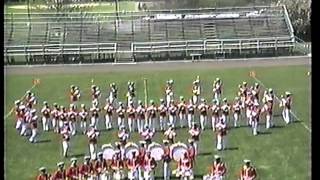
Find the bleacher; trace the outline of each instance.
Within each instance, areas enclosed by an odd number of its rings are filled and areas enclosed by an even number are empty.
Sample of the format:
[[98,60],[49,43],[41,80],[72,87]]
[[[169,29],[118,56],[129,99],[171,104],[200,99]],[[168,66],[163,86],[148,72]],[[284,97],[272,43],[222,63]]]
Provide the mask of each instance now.
[[[258,7],[230,8],[194,10],[157,11],[151,12],[136,12],[129,15],[120,13],[119,17],[120,21],[116,21],[114,14],[106,13],[81,13],[59,14],[38,14],[32,15],[32,20],[30,23],[21,16],[13,18],[5,18],[4,46],[18,46],[61,44],[117,43],[115,53],[130,52],[134,55],[134,46],[149,46],[156,42],[160,43],[168,49],[170,42],[188,42],[201,40],[204,45],[207,41],[213,44],[217,44],[219,52],[229,48],[223,48],[231,40],[244,42],[250,40],[256,41],[260,38],[262,39],[269,38],[277,42],[276,38],[286,38],[290,41],[294,42],[290,21],[286,15],[284,7],[281,6],[277,7]],[[206,53],[206,49],[211,49],[204,46],[202,50],[202,54]],[[154,46],[150,51],[155,52]],[[236,47],[241,49],[241,45]]]

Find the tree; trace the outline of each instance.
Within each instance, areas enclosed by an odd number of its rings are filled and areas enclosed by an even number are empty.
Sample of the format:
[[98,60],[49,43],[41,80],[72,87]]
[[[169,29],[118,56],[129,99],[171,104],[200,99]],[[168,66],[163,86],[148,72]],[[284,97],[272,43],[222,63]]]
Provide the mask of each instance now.
[[296,35],[300,38],[306,41],[310,41],[311,39],[311,25],[310,21],[311,13],[311,0],[278,0],[275,5],[286,5],[287,10],[294,29]]

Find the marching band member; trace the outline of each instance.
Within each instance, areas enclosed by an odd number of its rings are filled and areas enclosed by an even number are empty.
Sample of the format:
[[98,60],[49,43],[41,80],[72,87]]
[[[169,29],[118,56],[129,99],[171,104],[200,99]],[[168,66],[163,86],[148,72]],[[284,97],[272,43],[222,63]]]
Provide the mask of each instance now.
[[249,163],[252,161],[248,160],[244,160],[245,165],[241,168],[240,175],[240,176],[239,180],[255,180],[257,176],[256,169]]
[[109,102],[108,99],[104,108],[105,112],[106,110],[105,120],[105,124],[106,130],[108,130],[112,128],[112,115],[114,108],[112,104],[112,103],[111,99]]
[[143,105],[141,100],[138,101],[138,106],[136,112],[137,110],[137,120],[138,132],[141,133],[142,133],[144,125],[145,117],[146,110],[144,106]]
[[226,98],[224,98],[223,101],[223,105],[221,107],[222,114],[222,118],[227,126],[228,123],[229,121],[229,118],[228,118],[231,107],[230,107],[229,103],[228,103]]
[[68,155],[69,145],[69,143],[71,136],[70,128],[67,122],[66,122],[63,127],[61,131],[62,139],[63,155],[65,157],[69,156]]
[[143,168],[142,170],[144,163],[143,165],[144,161],[144,158],[146,154],[146,142],[144,141],[139,141],[140,143],[139,151],[138,156],[139,164],[138,169],[139,179],[143,179]]
[[135,110],[132,100],[129,104],[127,111],[128,115],[128,124],[129,130],[130,132],[135,131],[135,123],[136,125],[135,121],[136,123],[135,119],[136,109]]
[[93,125],[96,129],[97,127],[97,126],[99,123],[99,117],[100,107],[99,109],[97,104],[93,104],[92,108],[90,108],[91,114],[91,124],[89,125]]
[[138,162],[139,160],[137,156],[136,157],[136,153],[134,150],[132,153],[132,157],[128,159],[127,158],[126,165],[128,169],[128,179],[131,180],[137,180],[138,178],[138,170],[139,162]]
[[259,118],[261,110],[259,107],[259,106],[258,102],[255,102],[253,106],[252,113],[251,112],[252,116],[252,129],[253,135],[257,135],[258,133]]
[[183,96],[180,96],[180,103],[178,105],[178,112],[180,123],[180,127],[183,128],[186,120],[186,104]]
[[39,167],[39,171],[42,172],[37,176],[37,180],[50,180],[51,176],[52,175],[48,174],[45,167],[41,167],[40,169]]
[[58,170],[56,170],[52,177],[52,180],[65,180],[66,178],[66,172],[64,168],[64,162],[59,162],[58,164],[57,162]]
[[196,150],[194,144],[194,140],[192,139],[188,139],[188,143],[189,142],[187,149],[188,147],[188,153],[187,153],[191,162],[191,166],[193,167],[195,162]]
[[98,180],[102,180],[106,179],[106,174],[108,167],[107,161],[103,158],[103,154],[104,153],[100,152],[96,155],[98,155],[98,158],[95,164],[94,165],[94,173]]
[[72,103],[78,101],[80,98],[80,92],[79,88],[73,85],[71,85],[70,88],[70,102]]
[[22,136],[26,136],[28,135],[30,131],[29,132],[30,128],[29,123],[31,122],[33,115],[32,117],[31,109],[23,105],[20,108],[24,115],[22,123],[22,126],[20,134]]
[[216,78],[216,79],[213,84],[213,96],[216,101],[217,99],[218,104],[219,102],[221,97],[222,91],[222,80],[221,82],[220,78]]
[[185,154],[184,152],[184,157],[180,160],[179,165],[179,171],[181,175],[181,178],[184,180],[188,180],[188,179],[192,180],[194,177],[193,178],[192,164],[187,152]]
[[201,91],[200,86],[200,80],[198,75],[197,78],[194,82],[193,80],[192,94],[193,94],[192,98],[193,104],[198,104],[198,100],[200,96]]
[[151,130],[148,125],[145,125],[145,129],[144,130],[141,134],[141,135],[144,139],[144,140],[147,144],[148,145],[152,143],[152,139],[154,135],[154,131]]
[[80,127],[84,135],[86,133],[87,129],[87,122],[88,112],[85,106],[85,104],[81,104],[81,109],[78,115],[80,116]]
[[252,93],[254,97],[255,100],[256,98],[259,102],[260,89],[260,87],[259,83],[255,83],[255,84],[252,90]]
[[71,129],[71,133],[73,137],[76,133],[76,118],[78,114],[77,114],[75,105],[74,104],[70,104],[70,108],[68,113],[69,125]]
[[147,120],[145,124],[146,126],[147,124],[150,129],[151,127],[154,132],[155,130],[155,123],[156,113],[157,109],[153,100],[150,100],[150,104],[151,104],[147,109]]
[[189,129],[193,128],[192,127],[193,122],[194,124],[194,115],[196,107],[193,103],[192,98],[191,100],[190,98],[189,103],[187,107],[187,111],[188,125]]
[[99,89],[100,88],[95,85],[92,85],[91,88],[92,101],[92,105],[95,106],[99,105],[98,104],[98,99],[101,95],[101,93]]
[[52,119],[52,127],[55,133],[59,133],[59,115],[60,109],[57,103],[54,103],[53,106],[53,110],[51,111]]
[[92,125],[91,125],[87,133],[87,136],[89,140],[89,147],[90,157],[93,158],[91,159],[96,158],[97,141],[97,139],[99,135],[99,133],[96,128]]
[[212,120],[211,122],[212,124],[212,130],[215,131],[216,125],[218,123],[219,117],[219,113],[221,109],[220,108],[218,101],[215,98],[213,101],[213,104],[211,108],[212,114],[212,118],[211,116]]
[[16,128],[19,132],[20,129],[20,135],[23,136],[24,136],[27,128],[26,115],[27,115],[25,106],[23,105],[19,105],[19,107],[16,107],[16,113],[17,119],[16,124]]
[[162,156],[163,162],[163,166],[164,180],[170,180],[170,171],[171,173],[169,162],[170,164],[171,158],[171,152],[169,144],[169,141],[167,140],[163,140],[163,145],[164,143],[163,147],[164,153]]
[[167,129],[164,133],[165,138],[169,141],[170,144],[174,144],[176,135],[175,129],[173,125],[171,124],[170,123],[168,130]]
[[51,111],[49,106],[47,102],[45,100],[43,103],[44,105],[42,109],[41,108],[42,118],[42,123],[43,131],[49,131],[50,117],[50,113]]
[[173,90],[173,85],[174,81],[171,79],[167,81],[167,84],[165,89],[166,99],[166,104],[168,108],[172,99],[173,100],[174,93]]
[[221,157],[217,155],[214,156],[215,159],[212,164],[210,168],[210,176],[213,177],[217,177],[221,180],[223,179],[225,175],[227,170],[224,162],[221,161]]
[[152,157],[151,156],[151,152],[149,151],[147,151],[145,156],[144,159],[143,167],[144,171],[144,178],[147,180],[154,180],[154,169],[156,168],[157,164],[154,158]]
[[127,105],[128,105],[132,102],[134,101],[135,93],[135,83],[130,81],[128,83],[127,101]]
[[169,123],[174,127],[175,127],[176,119],[176,117],[178,109],[176,105],[175,105],[173,100],[171,100],[170,105],[168,109],[169,113]]
[[32,94],[31,91],[27,91],[25,99],[26,104],[25,102],[25,104],[31,108],[34,107],[32,106],[37,104],[37,102],[36,98],[33,92]]
[[90,162],[90,156],[85,156],[84,158],[84,162],[80,167],[79,173],[80,177],[81,180],[84,180],[89,179],[90,175],[91,177],[91,172],[93,169],[92,164]]
[[124,107],[122,102],[119,102],[119,107],[116,112],[117,112],[118,116],[118,127],[120,131],[120,127],[123,126],[124,126],[125,111]]
[[216,147],[218,151],[219,149],[219,151],[225,148],[224,136],[226,136],[226,125],[224,120],[222,119],[224,118],[220,118],[220,120],[217,124],[216,127],[217,131],[216,136],[217,134],[216,138],[217,136],[217,142]]
[[23,121],[24,112],[20,110],[21,105],[22,105],[20,100],[16,100],[14,103],[15,105],[14,110],[15,108],[16,121],[16,125],[15,127],[17,131],[21,130],[22,121]]
[[288,124],[292,122],[292,118],[290,117],[292,102],[292,98],[291,93],[287,91],[286,93],[285,91],[285,97],[283,96],[282,95],[281,100],[280,107],[283,107],[282,115],[284,120],[286,123],[287,124]]
[[36,115],[36,111],[37,110],[33,109],[29,112],[31,112],[31,118],[29,122],[31,127],[31,131],[32,133],[30,139],[29,137],[29,142],[33,143],[37,141],[36,138],[36,137],[38,133],[37,124],[38,116]]
[[121,179],[122,169],[123,171],[124,165],[124,164],[122,160],[121,159],[120,151],[118,149],[113,156],[112,158],[111,167],[114,172],[113,180],[114,179]]
[[232,107],[234,119],[234,127],[238,127],[241,125],[238,125],[238,123],[241,113],[241,102],[239,97],[237,97],[236,96],[235,101]]
[[115,83],[111,83],[110,86],[109,99],[108,99],[110,104],[115,105],[116,105],[117,101],[117,97],[118,89]]
[[77,164],[77,158],[71,158],[71,166],[67,169],[66,174],[67,179],[70,180],[75,180],[79,179],[79,168]]
[[59,130],[60,132],[63,127],[65,123],[68,123],[67,118],[68,114],[66,108],[64,106],[60,106],[59,119]]
[[122,161],[125,160],[126,156],[125,155],[125,144],[124,144],[120,142],[115,142],[116,150],[117,151],[118,150],[120,154],[119,155],[119,156]]
[[166,129],[166,124],[167,124],[166,120],[167,112],[167,107],[166,107],[164,99],[160,99],[160,105],[157,110],[159,111],[159,116],[160,126],[160,130],[163,131]]
[[252,112],[254,103],[252,99],[249,97],[248,96],[245,102],[245,108],[247,120],[247,125],[251,126],[252,124]]
[[206,103],[205,99],[201,99],[201,103],[198,107],[198,109],[200,112],[200,125],[202,130],[205,130],[206,120],[207,122],[207,117],[208,105]]
[[273,121],[272,123],[273,117],[272,118],[273,114],[273,107],[274,97],[273,90],[271,89],[267,90],[269,91],[265,91],[262,101],[264,104],[262,111],[266,113],[266,129],[268,129],[273,126]]
[[200,134],[200,130],[197,125],[198,124],[193,123],[193,125],[191,129],[189,131],[190,136],[191,134],[191,138],[193,141],[193,145],[195,148],[195,154],[198,154],[199,150],[198,143]]
[[126,129],[125,126],[121,126],[119,131],[118,133],[118,137],[120,142],[122,146],[126,145],[127,141],[129,138],[129,134]]

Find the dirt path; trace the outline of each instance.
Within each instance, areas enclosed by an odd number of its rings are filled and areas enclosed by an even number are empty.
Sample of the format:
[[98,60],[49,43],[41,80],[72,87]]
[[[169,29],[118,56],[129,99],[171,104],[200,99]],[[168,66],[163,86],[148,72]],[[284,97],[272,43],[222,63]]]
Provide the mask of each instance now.
[[7,75],[15,74],[19,75],[36,74],[59,74],[82,73],[105,72],[130,71],[146,71],[165,70],[188,69],[207,69],[226,68],[249,67],[265,67],[280,66],[303,65],[307,65],[311,67],[311,57],[282,57],[280,58],[263,58],[247,59],[225,60],[221,61],[217,60],[202,60],[199,62],[181,61],[167,62],[169,61],[157,62],[146,62],[142,63],[122,64],[93,64],[55,65],[46,65],[24,66],[5,66],[4,70]]

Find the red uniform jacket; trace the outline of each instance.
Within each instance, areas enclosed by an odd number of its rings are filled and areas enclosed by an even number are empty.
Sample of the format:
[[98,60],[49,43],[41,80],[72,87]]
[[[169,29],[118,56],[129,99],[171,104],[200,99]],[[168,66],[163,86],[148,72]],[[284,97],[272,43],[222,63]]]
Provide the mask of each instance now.
[[223,176],[224,176],[226,172],[226,168],[224,163],[222,162],[216,163],[216,162],[211,166],[210,173],[211,175],[215,175],[217,174]]
[[75,167],[71,167],[67,170],[67,174],[66,172],[68,178],[70,179],[68,180],[77,180],[75,179],[79,178],[79,167],[77,166]]
[[243,178],[245,178],[249,177],[253,179],[257,176],[255,168],[254,169],[251,165],[250,167],[243,166],[240,172],[240,176],[241,180],[246,180]]
[[90,174],[93,168],[92,168],[91,164],[89,165],[84,164],[82,165],[81,166],[79,172],[82,177],[87,178]]
[[54,174],[52,178],[52,180],[65,180],[66,178],[66,171],[65,170],[59,171],[61,170],[57,170]]
[[50,175],[49,174],[45,174],[43,175],[41,174],[37,176],[36,180],[49,180],[50,179]]

